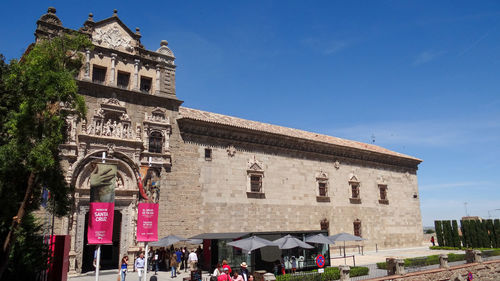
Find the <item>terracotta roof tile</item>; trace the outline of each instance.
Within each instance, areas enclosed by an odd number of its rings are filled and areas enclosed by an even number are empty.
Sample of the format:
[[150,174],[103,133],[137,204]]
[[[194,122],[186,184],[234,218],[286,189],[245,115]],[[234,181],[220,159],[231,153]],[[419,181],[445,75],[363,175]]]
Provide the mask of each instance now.
[[183,118],[201,121],[218,124],[253,130],[296,138],[340,146],[357,149],[394,156],[413,160],[421,162],[422,160],[417,158],[389,150],[379,146],[320,134],[266,123],[258,122],[239,118],[215,113],[195,109],[184,107],[180,107],[179,112],[180,114],[179,119]]

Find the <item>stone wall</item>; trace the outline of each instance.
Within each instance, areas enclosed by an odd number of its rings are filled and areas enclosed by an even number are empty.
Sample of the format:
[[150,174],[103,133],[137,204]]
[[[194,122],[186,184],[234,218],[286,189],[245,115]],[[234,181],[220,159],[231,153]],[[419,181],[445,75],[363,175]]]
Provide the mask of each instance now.
[[368,279],[366,280],[375,281],[392,280],[397,281],[401,280],[408,281],[435,281],[439,280],[442,281],[456,281],[467,280],[467,276],[468,272],[472,272],[474,280],[489,281],[495,281],[500,280],[500,260],[495,260],[482,263],[475,263],[456,266],[445,269],[437,269],[419,272],[409,273],[403,276],[399,275],[394,275],[380,278]]
[[[421,245],[422,233],[419,199],[412,196],[418,193],[416,171],[392,166],[304,153],[297,151],[254,145],[230,143],[219,140],[206,138],[202,140],[184,136],[177,132],[178,127],[173,124],[172,145],[172,170],[167,175],[166,188],[162,189],[162,199],[160,208],[167,211],[160,218],[160,235],[175,234],[190,236],[206,232],[283,231],[308,230],[319,230],[321,220],[326,218],[329,222],[329,234],[344,232],[353,233],[353,223],[357,218],[362,224],[362,236],[368,240],[363,242],[368,249],[375,248],[375,243],[380,248],[389,248]],[[255,162],[260,164],[263,171],[263,192],[266,198],[248,198],[249,185],[248,168]],[[329,201],[317,200],[318,186],[317,177],[321,174],[326,175],[328,179],[328,193]],[[350,203],[351,189],[349,182],[354,177],[359,181],[361,204]],[[387,185],[388,204],[379,203],[379,184]],[[205,159],[205,148],[212,149],[212,160]]]

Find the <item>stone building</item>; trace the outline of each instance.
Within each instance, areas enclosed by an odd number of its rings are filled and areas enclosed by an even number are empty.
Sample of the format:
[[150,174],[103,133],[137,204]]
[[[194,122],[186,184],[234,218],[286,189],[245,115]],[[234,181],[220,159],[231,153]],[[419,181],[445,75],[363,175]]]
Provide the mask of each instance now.
[[[112,159],[118,165],[113,246],[103,247],[103,267],[107,263],[115,268],[121,255],[133,256],[144,245],[135,240],[137,203],[145,198],[159,204],[159,236],[173,234],[189,237],[202,233],[217,232],[326,230],[331,234],[346,232],[357,234],[367,239],[364,243],[366,248],[387,248],[419,245],[422,240],[422,228],[416,171],[421,160],[369,144],[182,107],[175,88],[175,56],[164,40],[156,51],[147,50],[141,43],[141,35],[138,28],[132,31],[120,20],[116,11],[110,18],[95,22],[91,13],[79,31],[91,37],[95,49],[85,52],[84,66],[77,78],[80,94],[84,96],[89,111],[85,121],[68,119],[69,140],[60,148],[67,181],[74,186],[74,208],[72,214],[57,222],[56,233],[71,235],[70,272],[92,271],[93,247],[86,244],[86,224],[88,219],[90,163],[100,158]],[[68,31],[57,16],[54,8],[50,9],[37,21],[36,39]],[[144,180],[145,192],[140,194],[137,183]]]

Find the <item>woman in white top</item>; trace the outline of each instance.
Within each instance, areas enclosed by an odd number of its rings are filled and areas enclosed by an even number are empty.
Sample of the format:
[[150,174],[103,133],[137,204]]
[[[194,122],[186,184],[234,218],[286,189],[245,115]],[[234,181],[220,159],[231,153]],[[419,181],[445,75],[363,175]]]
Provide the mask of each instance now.
[[214,271],[212,275],[213,276],[219,277],[217,276],[221,275],[222,271],[221,273],[221,266],[218,262],[217,266]]

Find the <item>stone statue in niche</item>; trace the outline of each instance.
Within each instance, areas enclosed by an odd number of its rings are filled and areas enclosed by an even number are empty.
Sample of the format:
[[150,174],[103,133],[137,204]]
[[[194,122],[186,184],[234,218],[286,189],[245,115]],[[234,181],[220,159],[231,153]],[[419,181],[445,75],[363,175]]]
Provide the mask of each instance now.
[[146,173],[146,175],[143,181],[143,185],[145,189],[146,193],[146,194],[150,200],[154,203],[158,203],[159,199],[160,189],[160,173],[157,169],[153,168],[149,168]]

